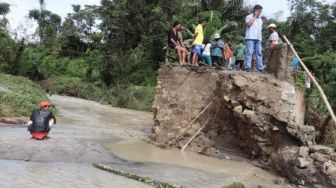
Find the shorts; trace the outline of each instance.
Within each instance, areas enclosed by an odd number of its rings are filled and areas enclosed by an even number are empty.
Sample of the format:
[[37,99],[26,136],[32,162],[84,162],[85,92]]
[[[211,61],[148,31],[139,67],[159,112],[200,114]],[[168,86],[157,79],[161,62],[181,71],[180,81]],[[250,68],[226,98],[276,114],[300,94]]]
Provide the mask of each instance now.
[[202,46],[200,45],[194,45],[192,49],[192,52],[198,55],[199,57],[202,53]]
[[174,49],[176,49],[176,45],[174,44],[169,44],[169,46],[168,44],[169,48]]

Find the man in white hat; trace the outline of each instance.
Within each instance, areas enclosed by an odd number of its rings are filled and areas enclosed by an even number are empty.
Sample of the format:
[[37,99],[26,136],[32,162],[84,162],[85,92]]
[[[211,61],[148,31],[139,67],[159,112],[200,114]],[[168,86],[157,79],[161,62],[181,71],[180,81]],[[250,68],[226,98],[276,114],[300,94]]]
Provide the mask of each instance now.
[[269,48],[275,46],[279,44],[279,36],[276,30],[277,27],[276,26],[274,23],[271,23],[268,27],[270,35],[268,42],[268,46]]
[[224,42],[220,39],[221,37],[219,33],[217,33],[214,35],[214,39],[211,43],[211,54],[212,62],[213,64],[218,66],[219,65],[223,65],[223,56]]
[[268,66],[268,62],[270,61],[270,48],[275,46],[279,44],[279,36],[276,30],[277,27],[276,26],[274,23],[272,23],[267,27],[269,30],[270,36],[267,42],[265,53],[265,66]]

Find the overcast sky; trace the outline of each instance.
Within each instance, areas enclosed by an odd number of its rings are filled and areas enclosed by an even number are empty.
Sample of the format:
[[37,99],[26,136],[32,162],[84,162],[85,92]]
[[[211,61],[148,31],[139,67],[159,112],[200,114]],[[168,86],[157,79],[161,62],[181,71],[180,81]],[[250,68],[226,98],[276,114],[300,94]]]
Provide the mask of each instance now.
[[[34,8],[39,8],[39,0],[0,0],[0,2],[6,2],[12,5],[10,14],[8,16],[10,21],[11,27],[13,30],[21,24],[25,24],[26,20],[25,18],[30,10]],[[51,11],[58,14],[64,18],[68,13],[72,11],[71,4],[79,4],[83,5],[87,4],[92,5],[94,4],[99,5],[101,0],[45,0],[46,4],[46,8]],[[285,15],[289,15],[289,10],[287,0],[246,0],[252,3],[258,3],[264,6],[264,11],[266,15],[270,15],[275,12],[282,10],[285,12]]]
[[[30,9],[39,8],[39,0],[0,0],[0,2],[6,2],[12,5],[11,7],[11,11],[7,17],[10,21],[10,27],[12,31],[22,26],[28,27],[31,31],[35,26],[34,22],[30,21],[27,22],[27,16]],[[59,15],[64,18],[68,13],[72,12],[71,4],[90,5],[99,5],[101,0],[45,0],[47,9]],[[291,14],[290,13],[288,4],[288,0],[245,0],[246,3],[254,4],[258,3],[264,7],[264,11],[263,12],[265,16],[270,17],[275,13],[280,11],[284,11],[282,19],[284,19]],[[330,2],[335,2],[336,0],[326,0]],[[22,28],[20,31],[22,32]]]

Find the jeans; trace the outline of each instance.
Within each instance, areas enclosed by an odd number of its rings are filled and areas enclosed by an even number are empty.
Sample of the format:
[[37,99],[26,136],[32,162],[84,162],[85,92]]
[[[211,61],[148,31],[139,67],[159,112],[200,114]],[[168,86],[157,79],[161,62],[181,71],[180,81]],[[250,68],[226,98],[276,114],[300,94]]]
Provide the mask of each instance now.
[[257,70],[260,71],[264,71],[263,59],[262,54],[262,48],[261,41],[257,40],[246,40],[246,48],[247,50],[245,58],[245,66],[244,66],[246,71],[250,72],[251,70],[252,57],[254,52],[256,53],[256,58]]

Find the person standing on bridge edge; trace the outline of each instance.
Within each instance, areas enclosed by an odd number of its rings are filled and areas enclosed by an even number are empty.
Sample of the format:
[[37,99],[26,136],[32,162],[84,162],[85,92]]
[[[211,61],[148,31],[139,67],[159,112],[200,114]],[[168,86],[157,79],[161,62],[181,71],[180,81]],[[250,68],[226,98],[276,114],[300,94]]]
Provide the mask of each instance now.
[[56,124],[56,119],[51,111],[49,110],[51,106],[51,103],[44,101],[43,101],[39,103],[39,109],[34,110],[31,115],[30,117],[30,121],[28,123],[28,132],[29,130],[33,138],[38,140],[42,140],[46,138],[47,138],[48,134],[49,134],[50,128],[55,122]]
[[253,14],[248,15],[246,18],[246,27],[245,36],[246,46],[247,50],[245,60],[245,71],[250,72],[251,72],[251,68],[252,56],[254,52],[256,53],[257,65],[257,69],[260,73],[264,71],[263,59],[262,54],[262,34],[263,20],[261,14],[263,7],[260,5],[255,5],[253,9]]
[[212,40],[211,43],[211,53],[212,61],[215,66],[222,66],[223,64],[224,59],[223,56],[224,47],[225,45],[223,40],[221,40],[221,37],[219,33],[215,33],[213,42]]
[[269,31],[270,36],[266,44],[265,57],[266,61],[265,62],[265,67],[268,66],[268,63],[270,59],[270,49],[275,46],[279,44],[279,36],[276,30],[277,26],[273,23],[271,24],[267,27]]
[[195,33],[193,37],[192,44],[193,47],[192,48],[193,55],[192,58],[192,64],[198,66],[199,64],[199,57],[201,56],[202,52],[202,46],[204,38],[204,33],[203,33],[206,23],[206,22],[205,18],[201,18],[200,17],[199,22],[198,26],[195,29]]

